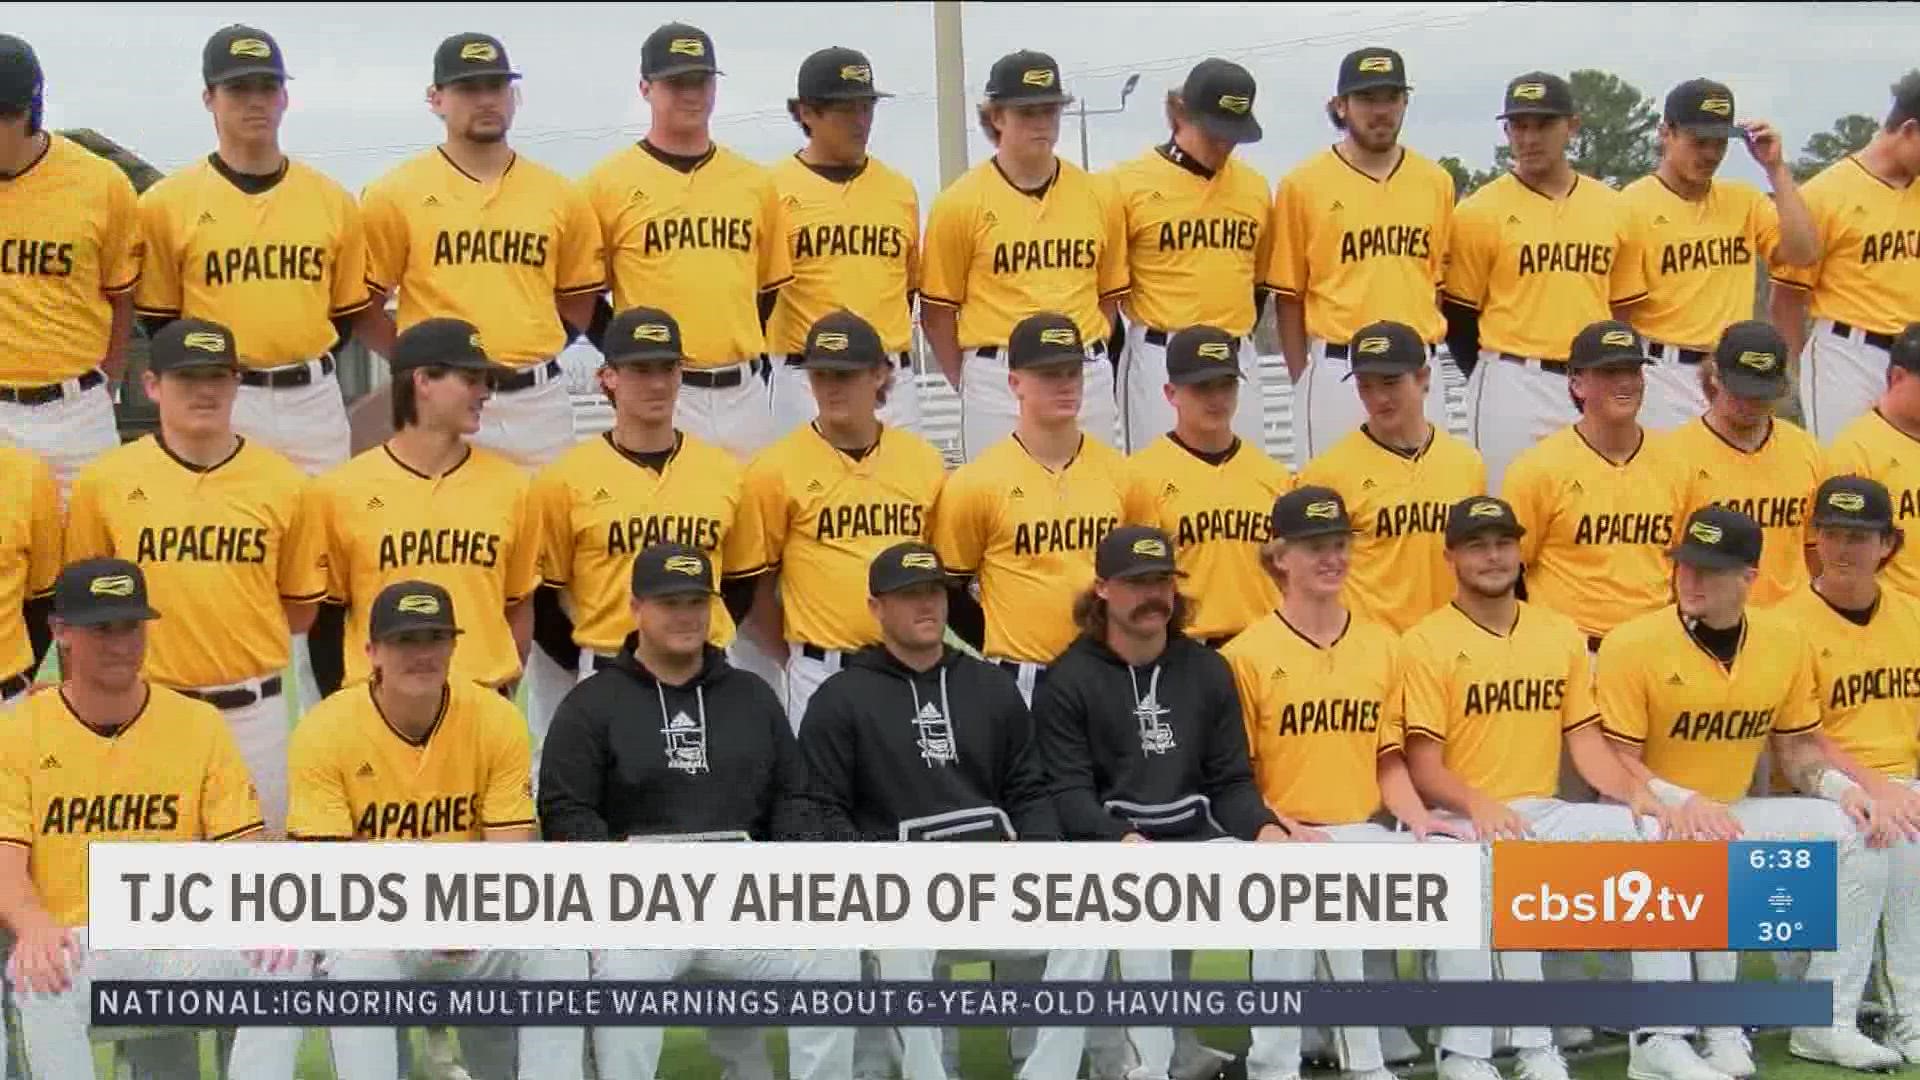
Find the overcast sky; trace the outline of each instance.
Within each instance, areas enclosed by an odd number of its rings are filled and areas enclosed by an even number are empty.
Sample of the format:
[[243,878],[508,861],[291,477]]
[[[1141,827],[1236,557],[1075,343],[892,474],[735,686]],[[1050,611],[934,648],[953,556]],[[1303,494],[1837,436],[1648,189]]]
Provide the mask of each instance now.
[[[932,20],[929,4],[541,4],[536,6],[424,4],[94,4],[81,13],[61,5],[10,5],[6,28],[34,44],[47,70],[50,123],[97,128],[166,170],[203,155],[212,145],[211,123],[200,102],[199,57],[205,37],[229,21],[246,21],[277,36],[294,75],[284,146],[355,190],[402,158],[437,143],[442,130],[423,102],[435,44],[450,33],[477,29],[500,37],[526,80],[512,139],[523,153],[574,176],[645,131],[645,112],[636,90],[639,43],[655,25],[677,17],[711,33],[722,69],[715,138],[762,161],[795,150],[800,136],[784,111],[799,61],[814,48],[847,44],[871,55],[878,85],[900,95],[881,107],[872,150],[910,175],[927,201],[937,185]],[[1885,113],[1890,82],[1913,65],[1920,4],[1118,4],[999,3],[965,5],[966,92],[977,99],[994,58],[1020,47],[1050,51],[1062,65],[1067,88],[1097,109],[1114,106],[1127,73],[1141,72],[1141,85],[1124,113],[1090,118],[1091,160],[1097,169],[1165,137],[1159,99],[1196,60],[1215,54],[1246,63],[1260,84],[1255,108],[1267,138],[1244,152],[1271,180],[1333,138],[1322,111],[1341,55],[1361,44],[1387,44],[1405,54],[1416,92],[1405,139],[1420,151],[1485,165],[1501,135],[1494,119],[1506,79],[1525,70],[1595,67],[1613,71],[1657,99],[1679,80],[1707,74],[1733,86],[1740,116],[1769,118],[1784,131],[1791,153],[1844,112]],[[1758,180],[1753,163],[1736,150],[1725,174]],[[1078,130],[1071,117],[1062,127],[1061,153],[1078,157]],[[989,150],[973,132],[970,159],[979,162]]]

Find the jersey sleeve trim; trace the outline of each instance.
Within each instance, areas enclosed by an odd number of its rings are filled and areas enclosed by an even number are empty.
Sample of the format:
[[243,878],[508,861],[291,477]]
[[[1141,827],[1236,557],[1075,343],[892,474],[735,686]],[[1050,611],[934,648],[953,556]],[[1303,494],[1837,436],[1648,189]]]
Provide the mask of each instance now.
[[1445,735],[1423,726],[1417,725],[1408,725],[1406,731],[1408,735],[1418,735],[1436,742],[1444,744],[1446,740]]
[[338,318],[357,314],[371,305],[373,299],[369,297],[354,303],[330,309],[330,317]]
[[1579,731],[1601,722],[1601,716],[1596,713],[1588,716],[1563,729],[1563,734]]
[[763,564],[752,568],[734,571],[722,571],[722,581],[740,581],[762,576],[772,571],[776,568],[774,564]]
[[1806,283],[1787,279],[1769,274],[1770,283],[1804,292],[1810,292],[1811,288]]
[[207,838],[211,842],[220,842],[233,840],[264,829],[264,822],[256,821],[248,825],[217,835]]
[[522,593],[520,594],[508,594],[505,598],[505,602],[506,606],[512,606],[524,602],[528,597],[529,593]]
[[1384,756],[1390,753],[1400,752],[1404,752],[1402,744],[1399,740],[1381,745],[1377,750],[1376,757]]
[[920,301],[924,304],[932,304],[938,306],[957,309],[962,306],[962,302],[922,291],[919,295]]
[[1645,300],[1649,295],[1648,291],[1644,291],[1625,298],[1615,298],[1609,301],[1613,305],[1625,306],[1637,303]]
[[316,603],[326,598],[326,590],[322,589],[311,593],[299,594],[280,594],[280,599],[285,602],[300,603]]
[[103,294],[110,296],[117,296],[132,290],[138,283],[141,275],[137,272],[123,284],[105,286],[102,290]]
[[774,282],[761,287],[758,291],[761,293],[768,293],[777,291],[791,284],[794,280],[794,276],[790,274],[789,275]]
[[1443,290],[1442,297],[1446,302],[1452,303],[1476,312],[1480,310],[1479,304]]
[[525,819],[502,822],[483,822],[482,827],[486,830],[503,830],[519,828],[532,827],[538,823],[532,819]]
[[1255,289],[1260,292],[1290,300],[1299,299],[1300,293],[1296,290],[1265,282],[1258,282]]
[[1818,718],[1812,722],[1792,729],[1775,728],[1773,733],[1777,735],[1790,736],[1804,734],[1819,729],[1822,723]]
[[52,596],[54,592],[54,588],[51,586],[43,590],[31,593],[28,599],[38,600],[47,598]]
[[592,283],[583,285],[558,287],[555,291],[556,295],[566,297],[595,294],[605,290],[607,284],[603,278]]
[[1097,299],[1104,301],[1115,299],[1129,294],[1131,290],[1131,283],[1101,293]]
[[33,844],[30,840],[7,836],[0,836],[0,844],[8,844],[31,850]]
[[566,579],[556,579],[542,574],[541,579],[541,586],[559,589],[564,589],[568,587],[569,583]]
[[391,295],[394,287],[384,284],[370,276],[363,279],[363,283],[373,292],[384,298]]
[[1645,746],[1646,739],[1637,738],[1618,731],[1609,727],[1602,720],[1602,731],[1604,736],[1619,742],[1634,746]]
[[144,306],[136,303],[134,310],[137,315],[153,318],[178,319],[182,314],[182,310],[177,308],[169,308]]

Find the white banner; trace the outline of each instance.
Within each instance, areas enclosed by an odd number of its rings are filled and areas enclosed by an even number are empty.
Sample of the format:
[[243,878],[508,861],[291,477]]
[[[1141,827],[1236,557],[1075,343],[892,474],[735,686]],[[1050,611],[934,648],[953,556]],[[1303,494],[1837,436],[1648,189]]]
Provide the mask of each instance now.
[[102,949],[860,948],[864,949],[1247,948],[1470,949],[1484,946],[1483,847],[1458,843],[1009,843],[802,844],[798,843],[99,843],[90,847],[90,943]]

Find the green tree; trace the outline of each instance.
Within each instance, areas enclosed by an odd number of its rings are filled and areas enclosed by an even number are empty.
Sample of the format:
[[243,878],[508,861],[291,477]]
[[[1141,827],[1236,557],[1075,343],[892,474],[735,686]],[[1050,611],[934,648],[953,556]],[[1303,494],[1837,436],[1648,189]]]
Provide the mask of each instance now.
[[1849,114],[1836,120],[1829,131],[1817,132],[1807,139],[1800,157],[1793,162],[1792,170],[1796,180],[1804,182],[1831,164],[1865,147],[1879,129],[1880,123],[1867,115]]
[[[1575,170],[1619,188],[1652,172],[1657,162],[1657,129],[1661,119],[1651,100],[1630,84],[1608,72],[1584,68],[1571,73],[1570,82],[1582,123],[1570,143],[1568,155]],[[1501,153],[1496,155],[1496,166],[1505,166]]]
[[142,192],[162,178],[163,174],[133,151],[93,129],[63,129],[59,133],[92,152],[115,163],[125,172],[137,192]]

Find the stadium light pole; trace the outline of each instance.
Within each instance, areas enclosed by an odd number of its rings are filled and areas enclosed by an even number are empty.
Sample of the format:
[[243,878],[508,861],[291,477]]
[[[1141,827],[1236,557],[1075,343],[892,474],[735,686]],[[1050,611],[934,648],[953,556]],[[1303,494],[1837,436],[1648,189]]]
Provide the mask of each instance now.
[[1122,87],[1118,107],[1103,109],[1088,109],[1084,97],[1076,102],[1078,108],[1073,112],[1079,119],[1080,153],[1083,169],[1091,172],[1089,146],[1087,117],[1123,113],[1128,99],[1142,78],[1138,72],[1129,75]]
[[933,20],[936,72],[938,159],[941,187],[947,187],[967,170],[967,133],[961,7],[959,0],[938,0],[933,6]]

